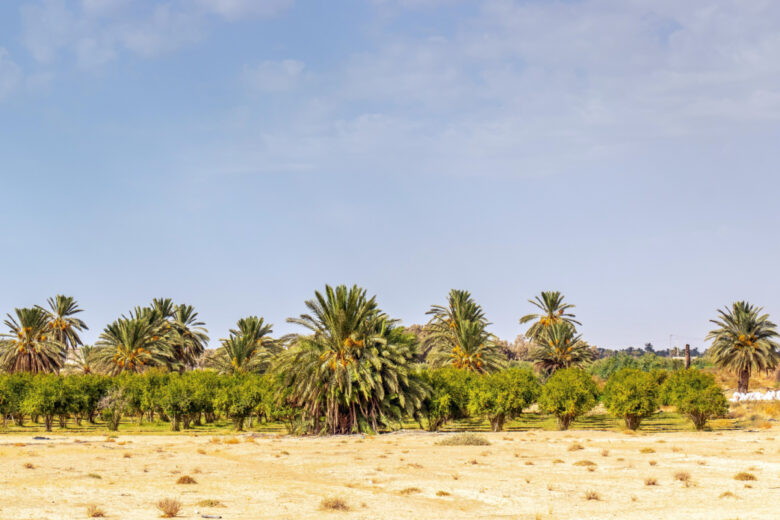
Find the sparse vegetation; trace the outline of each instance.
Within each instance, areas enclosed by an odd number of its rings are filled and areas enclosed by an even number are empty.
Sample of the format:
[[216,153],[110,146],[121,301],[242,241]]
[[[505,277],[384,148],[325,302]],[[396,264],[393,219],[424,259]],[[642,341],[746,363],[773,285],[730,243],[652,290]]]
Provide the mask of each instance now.
[[734,480],[741,481],[756,481],[757,477],[753,474],[748,472],[740,472],[734,475]]
[[349,506],[345,500],[339,497],[329,497],[322,500],[320,504],[320,509],[324,511],[341,511],[345,512],[350,510]]
[[87,516],[90,518],[102,518],[106,516],[105,512],[96,505],[95,504],[91,504],[87,506]]
[[487,446],[491,444],[485,437],[472,433],[460,433],[458,434],[451,434],[440,440],[435,444],[443,446]]
[[178,500],[170,498],[166,498],[158,501],[156,505],[158,509],[162,513],[162,517],[167,518],[172,518],[177,516],[181,510],[182,505]]

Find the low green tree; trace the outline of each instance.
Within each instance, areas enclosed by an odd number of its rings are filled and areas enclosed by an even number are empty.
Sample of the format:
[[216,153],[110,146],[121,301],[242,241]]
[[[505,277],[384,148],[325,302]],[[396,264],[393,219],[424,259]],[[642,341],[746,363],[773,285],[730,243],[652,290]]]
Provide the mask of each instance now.
[[603,402],[608,411],[614,415],[623,419],[627,428],[636,431],[643,419],[651,415],[658,409],[659,401],[658,383],[655,375],[647,372],[632,368],[624,368],[615,373],[608,381],[603,391]]
[[488,375],[476,376],[472,388],[469,393],[469,400],[468,409],[471,415],[484,416],[490,421],[491,429],[495,432],[502,431],[506,419],[519,416],[524,409],[536,401],[540,391],[539,383],[531,370],[522,368],[510,368]]
[[191,414],[193,410],[193,401],[191,388],[184,377],[176,373],[171,373],[167,379],[167,383],[160,388],[159,397],[159,404],[165,415],[169,418],[172,431],[180,431],[181,427],[186,415]]
[[728,402],[722,390],[716,382],[713,376],[695,369],[688,369],[675,372],[667,379],[662,387],[661,392],[664,402],[674,405],[680,413],[688,416],[693,423],[696,430],[703,430],[708,420],[712,418],[725,416],[728,411]]
[[242,431],[247,418],[251,416],[262,402],[263,398],[259,377],[250,375],[232,377],[223,384],[215,398],[214,403],[215,407],[231,419],[237,431]]
[[65,384],[62,378],[56,375],[44,374],[39,374],[34,377],[31,385],[22,405],[22,412],[33,415],[39,415],[44,418],[45,428],[47,432],[52,431],[53,420],[55,416],[69,413],[71,404]]
[[474,378],[473,373],[452,367],[434,369],[425,369],[420,371],[419,378],[431,389],[423,401],[421,409],[421,416],[425,418],[425,428],[430,431],[438,431],[446,422],[468,416],[469,387]]
[[594,408],[598,398],[598,389],[592,378],[585,370],[578,368],[565,368],[557,371],[547,380],[542,388],[538,403],[541,410],[556,416],[559,430],[567,430],[575,419]]

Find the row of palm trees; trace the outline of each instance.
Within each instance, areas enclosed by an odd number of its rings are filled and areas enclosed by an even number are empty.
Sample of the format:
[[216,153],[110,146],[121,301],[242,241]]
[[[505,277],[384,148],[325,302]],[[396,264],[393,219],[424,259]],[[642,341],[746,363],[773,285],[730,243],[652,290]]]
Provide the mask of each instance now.
[[[310,346],[307,352],[320,352],[315,356],[296,359],[296,363],[328,371],[337,380],[351,377],[351,367],[358,353],[373,351],[367,346],[377,344],[390,345],[387,352],[403,347],[404,354],[395,353],[390,357],[411,355],[414,361],[425,361],[435,366],[451,365],[464,370],[484,373],[498,370],[506,363],[495,336],[488,331],[490,325],[482,308],[466,290],[451,290],[446,305],[433,305],[428,313],[430,319],[421,338],[416,338],[379,309],[374,296],[368,299],[364,289],[326,286],[325,293],[315,292],[315,298],[305,303],[311,313],[287,320],[302,327],[308,332],[273,339],[272,326],[256,315],[241,319],[216,351],[207,351],[208,332],[192,306],[174,303],[171,299],[155,299],[149,306],[136,308],[107,325],[94,346],[84,346],[79,334],[88,328],[78,315],[83,311],[72,297],[60,295],[47,299],[47,306],[18,309],[4,321],[9,330],[0,343],[0,369],[10,372],[60,372],[70,358],[78,371],[112,374],[143,371],[152,366],[180,372],[198,367],[208,367],[223,373],[264,373],[282,353],[304,343]],[[715,363],[737,374],[739,391],[746,391],[752,373],[777,369],[780,358],[776,326],[761,309],[746,302],[738,302],[720,311],[718,319],[712,321],[717,327],[707,335],[713,344],[709,354]],[[568,303],[559,291],[547,291],[529,301],[538,311],[521,317],[520,324],[529,324],[526,335],[533,345],[531,357],[539,371],[546,376],[561,368],[585,366],[594,359],[594,351],[578,333],[574,305]],[[378,365],[389,361],[376,359]]]

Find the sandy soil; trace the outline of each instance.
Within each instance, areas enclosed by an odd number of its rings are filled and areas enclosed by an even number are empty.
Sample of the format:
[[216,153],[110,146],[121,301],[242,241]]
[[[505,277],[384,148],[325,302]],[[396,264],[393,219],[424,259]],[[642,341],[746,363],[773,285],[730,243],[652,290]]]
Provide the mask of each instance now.
[[[112,442],[93,436],[74,437],[52,436],[51,440],[35,441],[30,436],[8,435],[0,436],[0,519],[87,519],[87,506],[92,503],[104,510],[108,519],[152,519],[161,516],[155,505],[160,498],[172,497],[182,501],[181,518],[201,518],[201,514],[220,516],[224,519],[297,518],[449,518],[662,519],[666,518],[717,519],[780,519],[780,444],[777,430],[627,435],[613,432],[528,432],[485,434],[491,446],[440,446],[435,443],[446,435],[411,432],[370,437],[300,438],[268,435],[230,437],[121,435]],[[321,500],[336,496],[346,501],[351,511],[321,511]],[[758,480],[745,482],[732,478],[741,470],[754,474]],[[201,507],[198,502],[209,499],[221,501],[222,507]],[[187,485],[175,483],[183,474],[193,477],[198,483]],[[687,485],[673,476],[678,472],[688,472],[691,480]],[[601,498],[587,501],[586,491],[594,491]],[[657,485],[645,485],[645,479],[657,479]],[[596,466],[579,465],[579,461],[591,461]],[[584,448],[569,451],[575,443]]]

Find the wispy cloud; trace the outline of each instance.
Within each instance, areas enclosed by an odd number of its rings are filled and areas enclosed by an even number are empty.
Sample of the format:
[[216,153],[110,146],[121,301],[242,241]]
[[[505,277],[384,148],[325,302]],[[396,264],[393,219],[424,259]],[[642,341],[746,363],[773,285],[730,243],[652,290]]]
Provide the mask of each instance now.
[[179,49],[202,39],[207,31],[207,22],[211,16],[231,21],[276,15],[291,5],[291,0],[172,0],[164,2],[152,2],[142,5],[125,0],[82,0],[78,2],[62,0],[43,0],[22,6],[23,41],[33,57],[39,62],[49,63],[60,53],[72,53],[80,66],[90,68],[114,60],[122,51],[147,56],[154,56]]
[[266,61],[254,66],[245,65],[244,72],[244,78],[251,87],[258,90],[268,92],[284,92],[289,91],[296,87],[302,79],[305,67],[304,63],[300,61],[289,59],[278,61]]
[[18,88],[22,80],[22,73],[20,68],[11,58],[6,49],[0,47],[0,102]]

